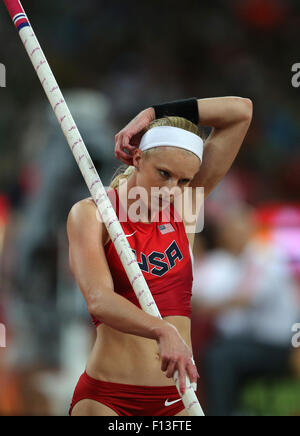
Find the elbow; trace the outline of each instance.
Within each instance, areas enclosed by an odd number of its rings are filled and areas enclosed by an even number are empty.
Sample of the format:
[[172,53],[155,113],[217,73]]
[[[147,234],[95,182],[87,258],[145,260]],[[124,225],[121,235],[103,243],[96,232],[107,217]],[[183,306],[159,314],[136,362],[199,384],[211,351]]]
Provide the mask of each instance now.
[[253,104],[252,100],[248,98],[236,97],[231,97],[231,107],[232,121],[235,123],[246,122],[250,124],[253,114]]
[[89,302],[87,305],[88,310],[89,314],[98,319],[99,319],[100,313],[101,313],[99,304],[97,304],[94,302]]
[[253,104],[252,100],[248,98],[244,98],[243,100],[245,108],[245,114],[247,118],[251,120],[253,115]]
[[253,103],[251,99],[247,98],[241,98],[240,101],[239,114],[240,112],[240,119],[241,121],[245,121],[250,123],[252,119],[253,113]]
[[100,319],[102,315],[102,309],[103,305],[101,299],[99,295],[95,296],[89,296],[89,298],[87,300],[87,305],[88,311],[90,314],[91,315],[100,320]]
[[110,288],[97,288],[95,290],[87,293],[88,297],[86,298],[87,306],[89,313],[96,318],[101,321],[103,321],[103,318],[107,312],[112,303],[111,298],[112,300],[113,293]]

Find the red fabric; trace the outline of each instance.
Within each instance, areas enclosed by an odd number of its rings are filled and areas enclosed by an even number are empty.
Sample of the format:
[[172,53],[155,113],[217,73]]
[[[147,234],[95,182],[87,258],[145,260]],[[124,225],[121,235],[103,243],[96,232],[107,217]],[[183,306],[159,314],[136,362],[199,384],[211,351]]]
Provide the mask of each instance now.
[[[192,264],[189,248],[189,242],[187,238],[183,222],[179,221],[173,206],[171,204],[169,216],[160,214],[160,221],[151,223],[133,222],[128,218],[127,222],[120,222],[126,235],[135,234],[127,239],[132,249],[136,250],[137,260],[142,266],[142,272],[160,312],[162,317],[175,315],[191,317],[191,302],[193,277]],[[139,307],[139,303],[113,244],[111,239],[105,246],[105,252],[112,277],[115,291]],[[119,210],[119,198],[116,190],[110,190],[108,194],[116,211],[117,217],[125,217],[123,209]],[[175,230],[167,233],[158,227],[167,221]],[[92,316],[94,322],[97,327],[101,323]]]
[[175,416],[184,409],[183,401],[179,401],[169,406],[165,406],[166,399],[170,402],[178,400],[180,396],[177,390],[176,386],[157,387],[149,386],[137,386],[99,381],[92,378],[85,371],[79,379],[75,389],[71,405],[69,411],[70,416],[75,404],[84,399],[89,399],[94,400],[112,409],[120,416]]

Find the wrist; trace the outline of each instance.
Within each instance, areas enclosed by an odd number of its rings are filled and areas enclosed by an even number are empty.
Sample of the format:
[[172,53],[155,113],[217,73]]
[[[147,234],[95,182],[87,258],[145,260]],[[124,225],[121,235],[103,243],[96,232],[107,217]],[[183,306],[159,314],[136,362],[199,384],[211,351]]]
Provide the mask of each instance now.
[[165,321],[162,321],[163,324],[153,328],[152,330],[154,337],[157,342],[159,342],[163,339],[166,338],[175,333],[178,333],[176,327],[169,323]]
[[142,111],[142,114],[148,118],[149,122],[150,123],[156,119],[155,111],[153,107],[150,107]]
[[186,119],[197,125],[199,124],[199,115],[198,100],[195,98],[190,98],[188,99],[184,99],[156,105],[153,105],[155,115],[155,119],[171,116],[181,117]]

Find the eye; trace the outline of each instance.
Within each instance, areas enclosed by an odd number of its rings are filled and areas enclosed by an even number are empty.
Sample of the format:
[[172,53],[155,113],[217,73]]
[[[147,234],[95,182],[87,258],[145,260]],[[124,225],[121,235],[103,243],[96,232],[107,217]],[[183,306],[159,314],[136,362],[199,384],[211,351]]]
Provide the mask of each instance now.
[[186,184],[190,182],[190,179],[182,179],[178,182],[181,184]]
[[166,178],[168,178],[170,175],[167,171],[159,169],[158,171],[160,174],[161,175]]

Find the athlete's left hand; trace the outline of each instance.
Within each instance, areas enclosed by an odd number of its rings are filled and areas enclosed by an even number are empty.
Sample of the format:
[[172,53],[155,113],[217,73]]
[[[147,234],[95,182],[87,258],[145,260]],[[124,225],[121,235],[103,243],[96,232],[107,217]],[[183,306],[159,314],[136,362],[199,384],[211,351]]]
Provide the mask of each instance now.
[[132,157],[133,152],[139,145],[145,129],[155,118],[155,112],[153,108],[147,108],[141,112],[120,131],[115,137],[115,156],[120,160],[126,164],[131,165],[133,164]]

